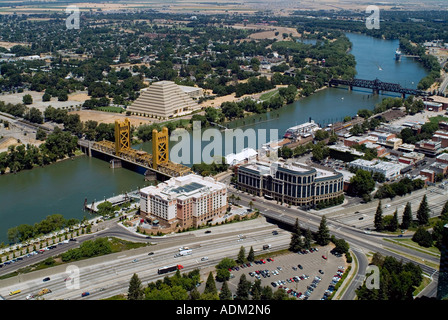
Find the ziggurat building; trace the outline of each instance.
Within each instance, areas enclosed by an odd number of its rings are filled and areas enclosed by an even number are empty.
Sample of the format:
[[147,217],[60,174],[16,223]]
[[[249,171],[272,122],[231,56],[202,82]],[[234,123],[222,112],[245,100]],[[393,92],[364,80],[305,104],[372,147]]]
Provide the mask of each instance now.
[[152,83],[148,88],[142,90],[140,95],[127,110],[138,115],[146,115],[164,118],[168,118],[189,113],[201,107],[196,102],[176,84],[171,81],[160,81]]

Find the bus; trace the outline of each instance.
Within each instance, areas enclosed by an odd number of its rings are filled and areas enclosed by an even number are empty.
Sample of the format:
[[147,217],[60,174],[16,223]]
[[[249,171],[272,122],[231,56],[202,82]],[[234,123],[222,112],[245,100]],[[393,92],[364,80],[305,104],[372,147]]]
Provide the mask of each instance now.
[[179,265],[170,266],[166,266],[158,269],[158,274],[163,274],[174,271],[183,269],[184,268],[183,266],[178,264]]
[[8,294],[11,296],[21,293],[21,290],[14,290],[16,291],[12,291]]

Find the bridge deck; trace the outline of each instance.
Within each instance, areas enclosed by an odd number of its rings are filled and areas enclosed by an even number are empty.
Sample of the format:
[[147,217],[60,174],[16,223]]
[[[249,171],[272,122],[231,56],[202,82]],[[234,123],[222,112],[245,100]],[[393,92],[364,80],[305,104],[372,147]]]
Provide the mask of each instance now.
[[430,93],[426,91],[416,89],[404,88],[399,84],[395,83],[391,83],[383,82],[378,79],[373,80],[355,79],[348,80],[336,79],[331,79],[329,82],[329,86],[336,85],[334,86],[341,85],[345,85],[351,87],[359,87],[371,89],[377,92],[382,91],[394,92],[399,93],[403,95],[426,96],[430,96]]
[[121,151],[119,155],[115,154],[115,144],[112,142],[104,140],[99,142],[96,142],[80,139],[78,141],[78,145],[112,157],[124,161],[134,164],[168,177],[176,177],[185,175],[191,173],[191,168],[169,161],[158,165],[157,169],[153,169],[152,155],[144,151],[132,149]]

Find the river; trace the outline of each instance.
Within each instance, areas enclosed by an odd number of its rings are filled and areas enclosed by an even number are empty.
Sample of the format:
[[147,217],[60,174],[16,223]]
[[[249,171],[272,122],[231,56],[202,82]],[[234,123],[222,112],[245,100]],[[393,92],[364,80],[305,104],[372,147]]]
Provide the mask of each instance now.
[[[22,224],[33,224],[44,219],[47,215],[61,213],[66,219],[73,218],[81,219],[85,216],[89,217],[89,213],[82,211],[85,198],[89,202],[102,200],[107,197],[142,187],[148,184],[141,174],[125,169],[110,169],[108,163],[99,159],[82,156],[47,166],[17,173],[0,176],[0,242],[7,242],[7,229]],[[238,120],[231,123],[230,128],[278,129],[278,137],[267,137],[272,139],[281,138],[287,128],[305,122],[310,118],[321,124],[326,124],[337,121],[348,115],[353,116],[361,108],[371,109],[386,96],[394,96],[394,94],[373,96],[371,92],[363,89],[356,89],[349,91],[343,88],[329,88],[317,92],[310,97],[304,98],[271,113]],[[351,52],[357,60],[357,78],[372,80],[376,78],[386,82],[397,82],[405,87],[416,88],[417,84],[427,73],[422,66],[411,58],[404,57],[397,63],[394,58],[394,53],[398,45],[398,40],[382,40],[358,34],[347,34],[353,45]],[[138,147],[150,152],[150,142]]]

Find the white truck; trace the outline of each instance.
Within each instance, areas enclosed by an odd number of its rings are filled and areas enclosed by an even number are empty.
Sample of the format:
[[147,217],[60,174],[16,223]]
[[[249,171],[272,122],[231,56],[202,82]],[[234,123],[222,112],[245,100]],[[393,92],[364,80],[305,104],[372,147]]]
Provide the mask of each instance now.
[[174,256],[175,258],[178,257],[189,255],[193,254],[192,253],[192,250],[191,249],[187,249],[187,250],[178,251],[180,252],[178,253]]

